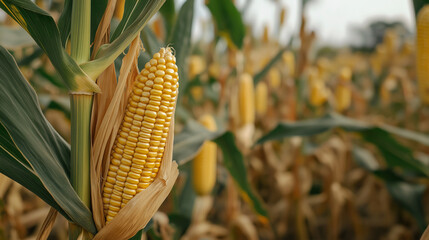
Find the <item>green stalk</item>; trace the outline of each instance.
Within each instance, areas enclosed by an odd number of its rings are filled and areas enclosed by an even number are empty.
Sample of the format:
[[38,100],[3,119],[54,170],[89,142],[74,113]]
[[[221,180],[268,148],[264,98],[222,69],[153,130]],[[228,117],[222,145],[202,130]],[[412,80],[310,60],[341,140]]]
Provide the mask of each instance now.
[[71,130],[72,134],[71,138],[71,174],[70,178],[72,185],[84,204],[89,208],[91,203],[90,192],[90,124],[93,94],[70,94],[71,106]]
[[71,30],[71,57],[75,60],[77,64],[80,64],[88,61],[90,57],[90,39],[91,5],[91,0],[74,0],[72,8],[72,14],[71,21],[72,19]]
[[[91,149],[90,136],[90,129],[91,115],[93,96],[93,92],[71,92],[70,98],[71,104],[71,161],[70,180],[73,187],[84,204],[91,210],[90,177],[90,153]],[[72,5],[71,28],[71,57],[79,64],[89,61],[90,57],[90,36],[91,0],[74,0]],[[70,223],[69,226],[69,240],[76,240],[82,231],[80,226]],[[84,231],[83,239],[91,239]]]

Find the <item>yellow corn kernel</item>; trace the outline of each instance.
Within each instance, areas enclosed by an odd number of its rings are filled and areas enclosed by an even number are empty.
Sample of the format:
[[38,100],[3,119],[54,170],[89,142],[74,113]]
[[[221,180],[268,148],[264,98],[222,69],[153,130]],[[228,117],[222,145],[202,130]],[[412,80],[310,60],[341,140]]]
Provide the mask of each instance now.
[[103,189],[103,200],[106,217],[107,222],[111,221],[118,212],[123,207],[138,193],[149,186],[154,180],[157,174],[164,151],[165,143],[161,147],[160,142],[166,143],[171,119],[173,113],[177,95],[178,81],[177,67],[175,64],[176,60],[170,48],[161,48],[145,66],[145,67],[137,77],[128,101],[128,105],[119,131],[116,138],[112,151],[107,181]]
[[268,77],[269,83],[271,87],[272,88],[276,89],[280,87],[281,83],[281,74],[279,70],[279,69],[273,67],[273,68],[270,69],[268,73]]
[[249,124],[254,124],[255,117],[254,100],[254,88],[253,79],[250,74],[246,73],[245,73],[240,76],[239,81],[239,108],[241,125],[243,126]]
[[[216,172],[217,148],[216,143],[210,141],[206,141],[203,145],[200,151],[197,155],[193,161],[193,186],[196,193],[201,196],[205,195],[210,194],[216,182]],[[200,117],[199,122],[204,126],[210,131],[216,131],[217,129],[216,123],[212,116],[207,114]]]
[[416,59],[417,61],[417,73],[419,93],[421,101],[425,104],[429,104],[429,47],[428,43],[429,39],[429,5],[425,5],[419,12],[417,18],[417,37],[416,35],[417,43]]
[[289,77],[293,77],[295,73],[295,58],[293,52],[289,51],[287,51],[282,54],[282,59],[285,65],[286,65],[287,71],[287,76]]
[[268,90],[267,86],[265,82],[259,82],[256,87],[255,100],[255,106],[256,114],[260,116],[262,116],[266,113],[268,104]]

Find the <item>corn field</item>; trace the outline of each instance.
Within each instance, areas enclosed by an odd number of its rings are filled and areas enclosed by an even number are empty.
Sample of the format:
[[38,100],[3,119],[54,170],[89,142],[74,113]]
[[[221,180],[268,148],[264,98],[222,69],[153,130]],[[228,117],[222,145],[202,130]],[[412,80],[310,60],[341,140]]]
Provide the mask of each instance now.
[[[331,239],[429,240],[429,209],[425,204],[429,199],[429,22],[429,0],[410,0],[415,16],[415,29],[409,29],[400,22],[377,21],[360,30],[369,40],[362,45],[324,46],[316,28],[310,28],[306,9],[312,0],[297,1],[301,8],[297,29],[286,42],[280,37],[290,20],[290,11],[281,0],[266,1],[276,8],[270,16],[276,24],[266,24],[260,32],[249,19],[248,7],[254,1],[200,0],[0,0],[0,240],[56,239],[60,240],[141,239],[159,240],[240,239]],[[203,10],[209,14],[208,20],[199,20],[195,17]]]

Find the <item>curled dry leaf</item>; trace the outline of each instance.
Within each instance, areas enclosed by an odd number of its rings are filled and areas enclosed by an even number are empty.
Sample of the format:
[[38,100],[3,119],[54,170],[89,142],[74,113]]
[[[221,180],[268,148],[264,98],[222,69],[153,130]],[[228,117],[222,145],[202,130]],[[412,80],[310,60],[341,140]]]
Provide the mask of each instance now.
[[49,212],[42,225],[40,229],[36,238],[38,240],[44,240],[48,239],[48,237],[53,227],[58,213],[54,208],[50,208]]
[[246,237],[243,239],[253,240],[257,240],[258,238],[258,233],[256,229],[256,228],[252,222],[249,217],[243,214],[241,214],[236,216],[232,223],[232,226],[237,228],[238,231],[239,229],[242,235]]
[[4,195],[7,190],[11,184],[12,182],[12,180],[6,176],[0,173],[0,199],[3,199],[4,197]]
[[161,212],[157,212],[153,217],[154,225],[154,229],[155,229],[159,230],[159,234],[163,240],[168,240],[173,239],[174,230],[169,224],[169,219],[167,215],[165,213]]

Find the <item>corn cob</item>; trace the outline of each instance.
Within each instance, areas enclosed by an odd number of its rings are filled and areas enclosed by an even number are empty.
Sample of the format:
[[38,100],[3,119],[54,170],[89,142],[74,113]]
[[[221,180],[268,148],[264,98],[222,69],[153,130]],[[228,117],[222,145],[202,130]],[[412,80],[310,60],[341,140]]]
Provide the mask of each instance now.
[[339,77],[339,83],[336,88],[335,90],[336,104],[336,109],[341,112],[349,108],[351,104],[351,90],[349,86],[351,78],[352,73],[350,69],[346,67],[344,67],[343,69],[342,67]]
[[254,122],[255,117],[254,100],[254,86],[252,77],[247,73],[243,73],[245,74],[242,74],[239,80],[239,103],[240,117],[241,125],[243,126],[249,124],[253,124]]
[[159,169],[167,139],[169,128],[174,111],[176,96],[177,98],[178,80],[177,67],[175,63],[176,60],[172,53],[170,48],[161,48],[145,66],[145,67],[137,77],[128,101],[126,112],[116,138],[111,154],[111,159],[108,173],[103,192],[103,199],[106,218],[106,222],[110,221],[115,217],[119,210],[123,207],[137,194],[149,186],[156,176]]
[[196,55],[194,55],[189,58],[189,79],[193,79],[196,76],[200,74],[205,70],[206,66],[205,61],[203,57]]
[[280,71],[276,68],[271,68],[268,73],[268,78],[271,88],[273,88],[275,89],[280,87],[281,83],[281,76]]
[[255,100],[255,108],[256,112],[259,116],[263,116],[265,114],[267,110],[268,98],[268,93],[267,84],[266,86],[265,82],[259,82],[256,87]]
[[309,78],[310,92],[309,101],[311,105],[315,107],[319,107],[323,105],[327,100],[328,96],[328,92],[326,88],[325,83],[318,75],[318,74],[317,70],[313,69],[312,69],[309,74]]
[[429,5],[425,5],[419,12],[417,18],[417,49],[416,53],[417,57],[417,73],[419,89],[419,93],[421,100],[424,104],[429,104],[429,70],[428,72],[429,64]]
[[[216,164],[217,156],[216,152],[217,148],[216,143],[211,141],[207,141],[202,146],[201,150],[195,158],[193,162],[193,186],[195,191],[198,195],[203,196],[209,194],[212,190],[215,184],[216,180]],[[200,123],[210,131],[216,131],[217,129],[216,123],[211,115],[203,115],[199,120]]]
[[295,59],[294,55],[291,51],[287,51],[282,55],[282,59],[285,64],[288,71],[287,70],[288,77],[293,77],[295,73]]

